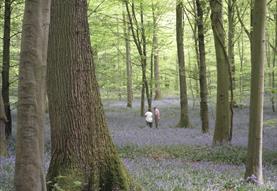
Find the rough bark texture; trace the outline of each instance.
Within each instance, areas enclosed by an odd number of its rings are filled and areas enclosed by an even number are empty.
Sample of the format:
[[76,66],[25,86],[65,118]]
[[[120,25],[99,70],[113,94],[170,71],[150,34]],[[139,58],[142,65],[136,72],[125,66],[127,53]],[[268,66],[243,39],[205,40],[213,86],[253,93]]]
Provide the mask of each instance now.
[[0,158],[1,156],[3,157],[7,156],[7,147],[6,143],[5,128],[5,123],[7,120],[5,113],[3,100],[1,95],[0,97]]
[[11,111],[10,107],[9,90],[10,83],[9,81],[10,61],[10,38],[11,18],[11,0],[5,0],[5,5],[4,22],[4,26],[3,45],[3,56],[2,75],[2,93],[4,104],[5,111],[7,119],[5,123],[5,127],[6,137],[10,136],[12,132],[12,126]]
[[125,13],[123,10],[123,14],[124,30],[125,43],[126,55],[126,67],[127,85],[127,107],[132,107],[133,96],[132,85],[132,71],[131,54],[130,37],[130,29],[129,22],[126,21],[126,18]]
[[233,134],[233,108],[236,103],[236,101],[234,97],[234,92],[236,88],[235,67],[235,59],[234,50],[235,38],[234,40],[235,34],[235,17],[234,19],[235,14],[234,11],[236,0],[228,0],[228,69],[230,81],[229,90],[230,88],[230,121],[231,125],[230,126],[230,130],[229,141],[231,142]]
[[43,158],[44,148],[43,132],[44,134],[43,125],[45,99],[45,79],[48,35],[48,31],[50,7],[50,0],[35,0],[31,1],[26,1],[24,15],[22,33],[21,52],[20,56],[19,77],[18,100],[17,138],[16,145],[15,185],[16,191],[46,191],[46,186],[44,177]]
[[196,0],[197,16],[198,39],[199,65],[199,72],[200,92],[200,112],[202,123],[202,132],[206,134],[209,130],[208,106],[208,100],[207,96],[208,92],[207,88],[206,69],[205,49],[204,29],[203,9],[201,4],[201,0]]
[[181,0],[177,0],[176,11],[176,29],[177,33],[176,35],[178,56],[179,70],[180,93],[180,105],[181,109],[180,116],[180,120],[178,124],[176,125],[179,127],[186,127],[186,128],[191,126],[190,124],[188,112],[187,88],[186,81],[185,67],[184,52],[183,34],[184,32],[184,18],[183,5],[183,1]]
[[225,42],[225,34],[223,26],[222,9],[222,0],[210,0],[211,12],[212,10],[211,16],[212,26],[214,37],[215,48],[216,52],[217,74],[217,92],[216,115],[216,121],[214,134],[213,141],[214,144],[224,144],[229,143],[230,139],[231,116],[230,116],[229,93],[228,93],[230,81],[228,67],[228,59],[226,51]]
[[[49,103],[49,110],[51,126],[51,141],[52,155],[47,178],[52,183],[47,187],[50,191],[56,182],[61,188],[68,191],[87,190],[101,190],[105,191],[118,190],[133,190],[136,188],[131,187],[130,178],[126,170],[120,160],[108,131],[100,96],[99,89],[96,79],[95,70],[90,42],[90,36],[87,17],[87,0],[57,0],[52,2],[51,11],[51,20],[49,38],[47,83]],[[78,186],[73,183],[77,181],[82,183]]]
[[262,149],[263,117],[263,108],[264,86],[264,76],[265,54],[265,33],[266,11],[266,0],[255,0],[254,4],[253,17],[253,28],[251,58],[252,56],[251,71],[251,86],[250,109],[250,114],[249,131],[248,144],[247,159],[245,177],[248,180],[257,184],[263,184],[262,161]]
[[235,13],[235,6],[236,0],[228,0],[228,54],[229,64],[231,69],[232,79],[232,86],[230,90],[233,91],[235,91],[236,86],[235,71],[235,61],[234,56],[235,58],[234,52],[234,48],[235,26],[235,17],[234,19]]

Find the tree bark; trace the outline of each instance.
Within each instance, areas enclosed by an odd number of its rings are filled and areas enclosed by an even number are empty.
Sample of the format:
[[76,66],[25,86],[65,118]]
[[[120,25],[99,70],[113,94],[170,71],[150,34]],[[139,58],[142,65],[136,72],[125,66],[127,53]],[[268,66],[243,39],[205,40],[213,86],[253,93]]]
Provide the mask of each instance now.
[[10,42],[11,22],[11,0],[5,0],[4,24],[3,45],[3,55],[2,76],[2,93],[5,111],[7,119],[5,123],[5,127],[6,137],[8,138],[12,133],[12,126],[11,111],[10,107],[9,90],[10,84],[9,80],[10,64]]
[[155,13],[155,9],[153,4],[152,2],[152,6],[153,22],[153,54],[154,71],[155,87],[155,91],[154,100],[158,100],[161,99],[162,95],[161,97],[160,79],[159,61],[159,51],[158,36],[157,31],[158,29],[157,16]]
[[180,119],[178,124],[176,125],[179,127],[184,127],[186,128],[191,127],[190,120],[189,122],[188,107],[187,91],[186,78],[185,68],[184,51],[184,45],[183,41],[184,29],[184,20],[183,1],[181,0],[177,0],[176,11],[176,27],[177,35],[176,33],[177,47],[178,58],[179,70],[180,92],[180,105],[181,109],[180,114]]
[[206,66],[205,49],[204,28],[203,9],[201,4],[201,0],[196,0],[197,16],[198,39],[198,43],[199,61],[199,73],[200,93],[200,112],[202,124],[202,132],[206,134],[209,130],[209,126],[208,107],[208,99],[207,97],[208,95],[206,73]]
[[4,157],[7,156],[7,148],[5,132],[5,123],[7,120],[5,113],[3,99],[1,95],[0,98],[0,157]]
[[276,111],[275,104],[275,71],[274,71],[276,60],[276,56],[277,52],[276,54],[277,46],[277,0],[275,3],[275,12],[274,16],[275,22],[275,43],[274,47],[275,49],[271,48],[273,49],[273,54],[272,67],[273,69],[271,73],[272,80],[271,83],[272,81],[271,88],[271,99],[272,111],[274,112]]
[[50,1],[43,0],[25,1],[25,7],[23,23],[21,48],[19,72],[18,103],[17,135],[16,148],[15,182],[15,187],[17,191],[45,191],[46,187],[43,164],[44,142],[43,137],[44,127],[45,95],[45,81],[46,63],[48,40],[48,32],[50,8]]
[[265,33],[266,11],[266,0],[254,0],[253,19],[253,31],[252,35],[251,64],[251,87],[250,108],[249,131],[248,144],[247,159],[245,177],[247,180],[253,182],[257,184],[263,184],[262,161],[262,149],[263,119],[263,109],[264,87],[264,76],[265,54]]
[[126,18],[125,13],[123,10],[123,14],[124,32],[125,41],[126,57],[126,66],[127,84],[127,107],[132,107],[133,96],[132,85],[132,71],[131,54],[130,37],[130,29],[129,22],[126,21]]
[[[65,3],[64,0],[57,0],[52,2],[51,11],[51,19],[49,39],[48,74],[47,82],[49,103],[49,110],[51,126],[51,141],[52,155],[47,178],[51,183],[48,188],[49,191],[54,187],[56,182],[63,189],[68,191],[85,190],[101,190],[105,191],[116,190],[136,190],[132,187],[130,178],[117,153],[109,133],[100,96],[98,84],[96,80],[95,69],[91,48],[87,12],[87,0],[70,0]],[[74,188],[74,181],[82,182],[80,186]]]
[[230,91],[235,91],[236,86],[235,71],[234,47],[235,41],[234,43],[235,31],[235,17],[234,19],[235,14],[234,11],[236,0],[228,0],[228,58],[232,76],[231,75],[232,83],[232,87],[229,88],[231,88]]
[[217,91],[216,114],[216,118],[214,135],[213,140],[213,144],[225,144],[230,142],[230,136],[231,118],[230,114],[229,95],[229,91],[228,93],[230,82],[230,77],[228,69],[228,57],[226,52],[225,41],[225,34],[223,26],[222,9],[222,0],[210,0],[211,12],[212,10],[211,16],[212,26],[216,53],[217,73]]

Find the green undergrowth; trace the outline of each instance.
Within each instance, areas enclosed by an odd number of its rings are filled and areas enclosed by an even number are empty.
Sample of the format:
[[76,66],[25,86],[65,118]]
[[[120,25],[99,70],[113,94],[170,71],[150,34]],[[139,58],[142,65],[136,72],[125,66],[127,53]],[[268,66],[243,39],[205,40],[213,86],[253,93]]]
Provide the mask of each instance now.
[[140,147],[133,145],[129,145],[118,149],[121,157],[127,159],[127,163],[131,166],[131,173],[135,180],[147,190],[156,191],[276,191],[276,180],[275,175],[277,171],[277,152],[269,151],[264,151],[264,161],[265,167],[264,172],[265,184],[258,187],[252,184],[249,184],[244,181],[244,173],[245,169],[243,166],[246,160],[246,149],[244,148],[231,146],[214,147],[208,146],[182,145],[160,146],[150,146]]
[[[178,159],[192,161],[196,162],[197,161],[207,161],[219,163],[225,163],[235,165],[240,165],[245,163],[246,159],[246,154],[247,152],[245,148],[232,146],[214,146],[216,147],[208,146],[182,145],[160,146],[150,146],[140,147],[133,145],[129,145],[119,148],[119,152],[122,158],[129,158],[133,159],[139,157],[144,157],[156,159]],[[273,165],[277,166],[277,152],[265,150],[263,154],[263,162],[268,165]]]

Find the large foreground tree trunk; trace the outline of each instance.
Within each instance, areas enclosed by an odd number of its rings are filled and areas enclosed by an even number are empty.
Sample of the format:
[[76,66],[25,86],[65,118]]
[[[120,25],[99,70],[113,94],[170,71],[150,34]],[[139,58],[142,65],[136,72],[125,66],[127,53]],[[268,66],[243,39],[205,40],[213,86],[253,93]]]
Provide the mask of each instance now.
[[266,0],[255,0],[254,4],[253,17],[253,25],[251,57],[252,57],[251,70],[251,86],[250,109],[250,114],[249,131],[248,144],[247,159],[245,177],[248,180],[257,184],[263,184],[262,161],[262,149],[263,117],[263,108],[264,86],[264,76],[265,54],[265,32],[266,10]]
[[5,111],[7,119],[5,123],[5,127],[6,137],[10,136],[12,132],[12,126],[11,111],[10,107],[9,90],[10,84],[9,80],[10,66],[10,42],[11,22],[11,5],[12,1],[10,0],[5,0],[5,6],[4,21],[4,25],[3,46],[3,55],[2,76],[2,93],[4,104]]
[[48,38],[48,32],[50,8],[50,0],[34,0],[32,1],[26,1],[23,23],[19,73],[18,102],[17,136],[16,147],[15,183],[16,191],[45,191],[46,187],[43,164],[44,142],[43,135],[44,131],[43,124],[45,105],[45,89],[46,65]]
[[209,130],[208,105],[208,99],[207,97],[208,95],[206,73],[206,67],[205,48],[204,29],[204,25],[203,10],[201,2],[201,0],[196,0],[197,16],[198,39],[199,61],[199,72],[200,92],[200,111],[202,123],[202,132],[206,134]]
[[[47,178],[51,183],[48,188],[49,191],[53,187],[55,182],[63,189],[68,191],[87,190],[101,190],[105,191],[118,190],[133,190],[130,182],[130,178],[117,153],[115,147],[109,134],[100,97],[99,88],[96,80],[95,69],[91,48],[87,14],[87,0],[70,0],[64,3],[64,0],[57,0],[52,2],[51,11],[51,19],[49,39],[47,83],[49,103],[49,110],[51,126],[51,141],[52,155]],[[79,186],[74,185],[74,181],[82,182]]]
[[177,0],[176,11],[176,29],[177,33],[176,35],[178,56],[179,70],[180,93],[180,106],[181,108],[179,124],[178,122],[177,126],[180,127],[186,127],[186,128],[191,126],[190,124],[188,112],[188,106],[187,91],[186,78],[185,69],[184,48],[183,35],[184,37],[184,20],[183,1],[181,0]]
[[216,53],[217,73],[217,92],[216,115],[216,121],[214,134],[213,141],[214,144],[224,144],[229,143],[230,139],[231,116],[230,115],[229,94],[229,90],[230,80],[228,68],[228,59],[226,51],[225,42],[225,32],[223,27],[222,8],[222,0],[210,0],[210,4],[212,12],[211,15],[212,26]]

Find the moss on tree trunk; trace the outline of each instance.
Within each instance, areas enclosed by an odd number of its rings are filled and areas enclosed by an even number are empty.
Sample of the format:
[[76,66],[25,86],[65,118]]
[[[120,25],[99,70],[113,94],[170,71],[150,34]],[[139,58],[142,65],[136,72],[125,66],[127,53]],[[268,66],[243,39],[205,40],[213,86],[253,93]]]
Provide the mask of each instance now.
[[49,37],[48,78],[47,82],[49,103],[49,111],[51,127],[51,143],[52,155],[47,178],[50,183],[47,190],[51,190],[58,186],[68,191],[85,190],[101,190],[105,191],[118,190],[133,190],[131,179],[120,160],[108,131],[95,73],[95,68],[91,48],[87,14],[87,0],[70,0],[64,3],[64,0],[57,0],[52,2],[50,32]]

